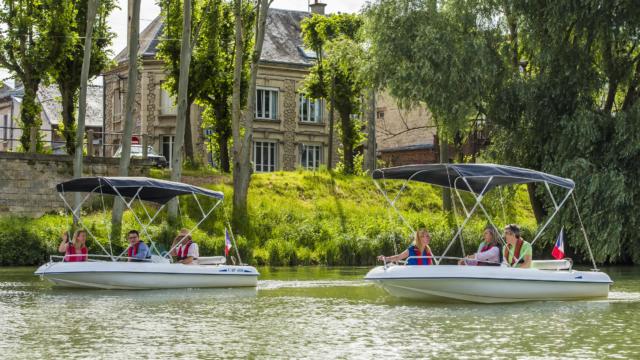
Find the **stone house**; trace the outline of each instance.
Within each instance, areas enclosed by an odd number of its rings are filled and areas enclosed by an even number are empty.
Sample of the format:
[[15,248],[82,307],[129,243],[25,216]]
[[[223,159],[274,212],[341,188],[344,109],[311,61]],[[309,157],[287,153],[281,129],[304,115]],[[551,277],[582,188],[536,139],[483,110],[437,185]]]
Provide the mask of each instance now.
[[[58,131],[62,120],[62,112],[61,95],[56,85],[40,86],[37,95],[37,100],[42,109],[41,116],[40,136],[45,146],[54,154],[66,154],[65,140]],[[14,152],[20,150],[20,138],[22,134],[19,121],[24,88],[19,85],[14,88],[4,84],[0,90],[0,151],[10,151]],[[103,117],[103,87],[98,85],[89,85],[87,93],[87,109],[85,121],[86,130],[92,130],[94,134],[93,142],[95,153],[92,155],[98,155],[100,148]]]
[[[268,172],[282,170],[292,170],[298,167],[316,169],[327,161],[329,130],[327,112],[323,101],[305,98],[299,91],[308,72],[315,60],[315,54],[302,46],[300,22],[311,13],[291,10],[270,9],[267,18],[265,40],[258,72],[252,158],[255,172]],[[157,46],[162,39],[163,21],[159,16],[141,32],[139,55],[143,61],[136,92],[134,137],[144,134],[149,135],[149,145],[170,161],[175,134],[176,110],[174,100],[161,86],[166,77],[162,61],[156,58]],[[125,48],[115,59],[117,66],[104,73],[105,97],[105,144],[108,154],[116,149],[120,142],[119,134],[123,129],[123,110],[126,97],[127,53]],[[207,154],[200,107],[194,104],[191,109],[192,139],[196,153]],[[311,6],[313,12],[323,13],[325,4],[315,4]]]

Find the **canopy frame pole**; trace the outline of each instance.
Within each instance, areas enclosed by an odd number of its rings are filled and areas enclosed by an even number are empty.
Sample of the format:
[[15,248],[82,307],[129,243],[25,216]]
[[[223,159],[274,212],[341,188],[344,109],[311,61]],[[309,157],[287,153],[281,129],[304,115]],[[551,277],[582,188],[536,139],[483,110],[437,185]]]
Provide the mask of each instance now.
[[[454,184],[452,188],[450,173],[449,175],[449,166],[446,166],[447,175],[447,179],[449,184],[449,189],[450,189],[449,193],[451,200],[453,208],[453,216],[456,227],[459,227],[457,216],[457,208],[455,199],[453,195],[454,191],[457,195],[456,181],[454,179]],[[463,257],[466,257],[464,243],[464,239],[461,233],[459,239],[460,240],[461,250]],[[458,196],[465,212],[465,215],[468,216],[468,214],[460,196]],[[450,190],[453,188],[453,191]]]
[[[569,189],[567,193],[562,200],[559,205],[548,219],[544,222],[542,227],[540,227],[531,243],[532,246],[540,237],[546,228],[555,217],[564,204],[569,198],[573,192],[573,188]],[[525,254],[522,254],[516,259],[515,264],[518,264],[524,255]]]
[[[480,201],[479,206],[482,211],[492,227],[493,227],[497,234],[499,239],[503,245],[506,245],[506,242],[504,238],[500,235],[500,231],[493,221],[492,217],[491,217],[486,209],[482,203]],[[471,188],[466,178],[462,178],[463,180],[466,184],[468,188]],[[477,197],[474,192],[471,192],[472,195],[476,201],[479,201]],[[458,191],[457,188],[456,191]]]
[[[151,225],[157,216],[165,206],[167,204],[162,204],[152,217],[151,217],[147,211],[145,206],[142,200],[138,197],[139,202],[142,206],[149,219],[149,222],[145,224],[141,224],[141,227],[144,228],[144,232],[148,234],[147,230],[150,225],[151,227]],[[151,243],[151,248],[155,250],[157,254],[160,254],[160,252],[156,245],[154,241],[150,241]]]
[[187,236],[191,235],[194,230],[199,227],[200,224],[206,220],[209,216],[219,205],[223,201],[219,198],[216,203],[211,208],[195,226],[190,229],[187,233],[188,234],[183,235],[181,239],[173,246],[170,249],[163,257],[168,258],[172,255],[171,254],[178,246],[182,245],[183,241],[187,238]]
[[485,192],[495,177],[491,176],[480,193],[476,198],[476,202],[470,211],[470,213],[459,227],[455,235],[449,243],[447,247],[444,251],[435,262],[439,266],[440,262],[447,253],[455,241],[461,233],[464,227],[470,219],[472,215],[473,215],[480,204],[484,196]]
[[571,195],[576,212],[585,241],[592,263],[593,266],[592,271],[600,271],[597,267],[595,259],[592,252],[586,231],[586,230],[583,224],[579,210],[577,206],[577,204],[574,193],[571,194]]
[[[383,196],[390,206],[396,213],[405,225],[415,234],[415,230],[411,225],[403,216],[395,206],[394,202],[392,202],[388,196],[386,191],[377,183],[379,182],[374,179],[374,181],[373,179],[375,185],[382,194]],[[404,185],[401,190],[404,189]]]
[[544,181],[545,186],[547,190],[554,205],[554,207],[557,211],[559,208],[559,207],[553,194],[551,190],[547,181]]
[[[113,261],[115,260],[112,254],[109,253],[102,245],[97,239],[97,238],[89,229],[81,218],[78,218],[78,222],[82,227],[94,240],[100,247],[111,259]],[[68,208],[73,212],[73,207],[69,204],[64,196],[64,191],[60,192],[58,192],[59,197],[60,197]],[[89,197],[87,196],[78,204],[82,204]],[[90,195],[95,189],[94,190],[87,195]]]
[[192,195],[194,198],[194,199],[198,206],[203,216],[205,215],[205,213],[196,195],[194,194],[196,193],[192,193]]
[[98,187],[96,187],[90,192],[88,192],[86,196],[78,203],[77,207],[72,207],[65,199],[65,203],[68,207],[70,211],[71,209],[73,219],[79,221],[80,219],[80,215],[78,214],[82,207],[82,206],[90,196]]
[[110,184],[109,184],[116,193],[120,199],[124,202],[127,208],[131,211],[139,225],[141,226],[141,230],[149,241],[152,249],[155,249],[159,256],[158,250],[155,246],[155,244],[153,240],[149,234],[145,225],[140,219],[132,208],[131,205],[136,198],[139,194],[143,187],[143,186],[139,187],[136,193],[129,203],[126,200],[119,191],[118,188]]
[[111,239],[111,224],[106,221],[107,217],[107,213],[106,208],[104,201],[104,196],[102,188],[102,179],[98,178],[99,187],[100,191],[100,197],[103,210],[103,221],[102,219],[103,224],[107,230],[107,236],[109,243],[109,252],[112,256],[113,254],[113,249]]

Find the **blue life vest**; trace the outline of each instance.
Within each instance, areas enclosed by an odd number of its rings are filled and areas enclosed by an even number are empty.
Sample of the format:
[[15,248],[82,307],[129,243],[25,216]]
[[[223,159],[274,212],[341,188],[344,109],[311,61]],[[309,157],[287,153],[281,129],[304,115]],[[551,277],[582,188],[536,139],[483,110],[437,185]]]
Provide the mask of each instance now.
[[432,255],[426,246],[422,254],[419,254],[419,249],[415,245],[411,245],[408,249],[410,259],[407,261],[407,265],[433,265],[433,258],[410,258],[416,256],[432,256]]

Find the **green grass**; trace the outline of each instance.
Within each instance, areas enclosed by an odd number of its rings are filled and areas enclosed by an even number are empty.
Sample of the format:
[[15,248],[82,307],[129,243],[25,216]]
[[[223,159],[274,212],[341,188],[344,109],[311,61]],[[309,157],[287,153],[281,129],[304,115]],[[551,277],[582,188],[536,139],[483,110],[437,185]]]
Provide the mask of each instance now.
[[[388,205],[369,177],[337,175],[326,172],[295,171],[253,175],[249,195],[249,224],[236,238],[243,260],[256,265],[373,265],[377,254],[392,254],[396,248],[399,252],[411,242],[410,231]],[[432,248],[437,255],[445,249],[459,223],[463,221],[462,210],[459,205],[456,217],[442,211],[441,190],[426,184],[410,183],[397,203],[398,210],[413,228],[426,227],[432,234]],[[231,212],[232,185],[230,176],[211,171],[199,170],[186,174],[185,180],[223,192],[227,200],[194,234],[194,239],[200,246],[202,256],[223,254],[224,227]],[[28,264],[41,262],[58,247],[60,233],[68,224],[68,219],[59,215],[46,215],[38,219],[0,218],[0,247],[11,238],[10,233],[20,233],[39,244],[36,255],[29,257]],[[517,223],[524,227],[526,239],[535,225],[525,187],[519,187],[502,193],[494,190],[483,202],[499,227],[507,223]],[[107,239],[110,224],[103,220],[100,203],[96,199],[83,218],[98,239]],[[463,231],[463,239],[467,251],[475,251],[487,220],[479,214],[472,218]],[[176,232],[166,225],[166,215],[162,214],[156,223],[149,228],[149,233],[165,250]],[[191,197],[183,197],[180,208],[183,226],[191,227],[198,221],[200,210]],[[27,264],[15,255],[7,256],[0,254],[0,264]],[[123,230],[137,227],[132,213],[126,212],[123,222]],[[391,181],[386,184],[393,196],[403,183]],[[117,254],[126,247],[124,240],[111,245]],[[468,194],[462,198],[469,210],[473,205],[473,198]],[[461,255],[460,246],[458,241],[450,251],[450,255]],[[168,171],[154,171],[151,176],[168,178]],[[99,246],[89,240],[90,252],[99,252]],[[214,204],[214,200],[206,199],[201,204],[206,208]],[[146,216],[142,208],[137,207],[135,212],[141,217]],[[107,240],[101,240],[105,248],[109,246]]]

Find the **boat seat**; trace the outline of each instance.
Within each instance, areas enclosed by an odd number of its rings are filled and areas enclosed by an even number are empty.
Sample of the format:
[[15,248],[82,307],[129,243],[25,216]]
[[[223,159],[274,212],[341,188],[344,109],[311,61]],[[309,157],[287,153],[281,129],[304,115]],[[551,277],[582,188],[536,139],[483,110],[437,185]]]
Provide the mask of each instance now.
[[532,268],[543,270],[570,270],[572,266],[572,261],[569,257],[561,260],[536,260],[532,261]]
[[227,259],[223,256],[213,256],[209,257],[199,257],[196,262],[200,265],[218,265],[225,264]]

